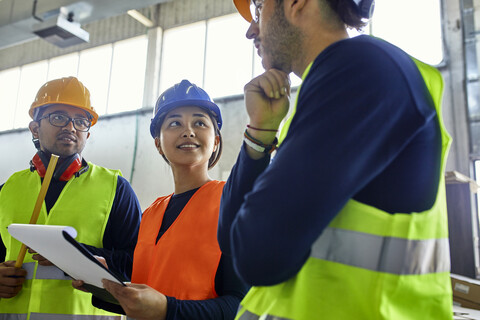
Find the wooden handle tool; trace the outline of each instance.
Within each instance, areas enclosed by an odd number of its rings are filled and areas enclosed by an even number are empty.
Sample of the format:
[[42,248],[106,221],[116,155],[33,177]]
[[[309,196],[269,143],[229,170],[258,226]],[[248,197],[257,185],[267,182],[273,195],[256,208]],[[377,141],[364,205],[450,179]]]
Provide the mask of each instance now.
[[[36,224],[47,191],[57,163],[59,156],[52,154],[42,183],[40,191],[38,195],[32,215],[29,224]],[[16,260],[15,267],[19,268],[22,266],[27,249],[25,245],[26,244],[22,244],[21,248]]]

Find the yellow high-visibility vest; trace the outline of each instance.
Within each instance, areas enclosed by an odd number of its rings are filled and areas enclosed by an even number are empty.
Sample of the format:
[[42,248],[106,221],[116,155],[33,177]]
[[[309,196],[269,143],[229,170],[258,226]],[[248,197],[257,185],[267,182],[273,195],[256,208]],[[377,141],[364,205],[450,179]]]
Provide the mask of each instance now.
[[[91,294],[74,289],[71,284],[71,279],[55,266],[41,266],[27,253],[22,267],[27,270],[27,277],[19,294],[12,299],[0,299],[0,320],[71,319],[90,319],[96,320],[120,319],[119,315],[107,312],[92,306],[91,301]],[[121,172],[103,168],[89,163],[90,169],[78,177],[70,179],[63,189],[56,202],[47,215],[45,203],[44,202],[36,224],[55,225],[64,225],[74,227],[78,233],[76,240],[85,244],[101,248],[104,232],[115,196],[118,176]],[[7,250],[6,255],[6,260],[16,260],[21,244],[8,233],[7,226],[13,223],[29,223],[30,218],[41,186],[41,180],[38,174],[27,169],[13,174],[4,185],[0,193],[0,235]]]

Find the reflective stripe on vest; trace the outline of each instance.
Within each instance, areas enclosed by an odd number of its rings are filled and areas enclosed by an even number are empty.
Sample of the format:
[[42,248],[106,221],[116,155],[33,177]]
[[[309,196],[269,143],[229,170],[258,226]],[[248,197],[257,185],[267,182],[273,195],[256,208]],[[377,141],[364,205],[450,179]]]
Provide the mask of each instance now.
[[[72,278],[68,276],[61,270],[55,266],[46,266],[38,265],[36,272],[35,279],[41,279],[64,280],[72,280]],[[27,271],[27,276],[26,274],[25,280],[32,280],[35,272],[35,262],[23,263],[22,268]]]
[[27,320],[27,314],[0,314],[0,320]]
[[373,271],[390,273],[400,275],[415,275],[440,272],[448,272],[450,269],[449,256],[449,243],[447,238],[437,239],[416,240],[392,237],[384,237],[351,230],[347,230],[334,228],[326,228],[314,244],[312,248],[311,257],[344,264]]
[[261,316],[261,317],[255,314],[250,312],[247,310],[245,310],[238,319],[239,320],[294,320],[292,319],[286,318],[273,316],[271,315],[265,315]]
[[[113,316],[91,315],[81,315],[59,314],[47,314],[31,313],[30,320],[120,320],[122,316]],[[0,320],[27,320],[27,314],[0,314]]]
[[27,274],[25,278],[26,280],[30,280],[34,278],[33,277],[35,269],[35,262],[27,262],[29,263],[24,263],[21,267],[27,271]]
[[46,266],[38,265],[36,273],[35,279],[39,279],[58,280],[72,280],[72,278],[64,273],[64,272],[57,267],[55,266]]
[[96,315],[81,315],[59,314],[49,314],[31,313],[30,318],[30,320],[120,320],[121,316],[120,315],[116,316]]

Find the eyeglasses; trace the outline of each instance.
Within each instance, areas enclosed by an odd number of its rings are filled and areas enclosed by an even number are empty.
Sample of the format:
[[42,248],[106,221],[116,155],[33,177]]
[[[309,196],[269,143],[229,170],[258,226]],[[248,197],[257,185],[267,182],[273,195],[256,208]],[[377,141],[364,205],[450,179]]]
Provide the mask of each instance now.
[[250,11],[253,21],[253,22],[258,23],[260,18],[261,11],[263,7],[264,0],[252,0],[251,4],[250,5]]
[[39,121],[43,119],[48,118],[49,122],[52,126],[59,127],[63,127],[67,126],[69,122],[72,122],[75,129],[82,132],[88,132],[90,127],[91,127],[91,121],[86,118],[71,118],[63,114],[55,113],[50,113],[38,119],[37,121]]

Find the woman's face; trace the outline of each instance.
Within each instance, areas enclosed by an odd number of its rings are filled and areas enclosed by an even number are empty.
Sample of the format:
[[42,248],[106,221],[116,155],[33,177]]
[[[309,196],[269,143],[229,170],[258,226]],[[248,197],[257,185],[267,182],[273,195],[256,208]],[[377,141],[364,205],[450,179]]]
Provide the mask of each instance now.
[[215,135],[215,128],[209,113],[203,109],[195,106],[183,106],[175,109],[167,113],[161,126],[159,137],[155,138],[155,143],[160,154],[166,157],[172,166],[192,166],[205,165],[208,169],[208,161],[218,146],[219,142],[219,137]]

